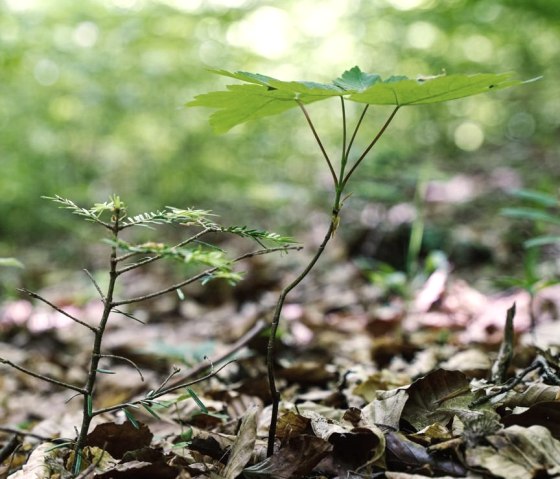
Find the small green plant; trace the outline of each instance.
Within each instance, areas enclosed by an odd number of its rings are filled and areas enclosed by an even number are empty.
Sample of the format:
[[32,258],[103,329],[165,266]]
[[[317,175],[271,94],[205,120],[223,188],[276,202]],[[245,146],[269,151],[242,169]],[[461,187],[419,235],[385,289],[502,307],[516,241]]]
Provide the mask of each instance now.
[[[224,227],[215,222],[209,211],[168,207],[162,210],[128,217],[126,204],[115,194],[107,202],[95,205],[88,209],[80,207],[68,199],[57,196],[49,199],[75,214],[106,229],[110,235],[104,240],[110,247],[108,282],[104,291],[89,271],[85,271],[96,290],[104,307],[96,325],[81,319],[65,311],[38,294],[24,289],[31,297],[43,302],[89,331],[92,338],[86,384],[82,386],[68,383],[34,371],[1,357],[0,363],[44,381],[73,392],[81,398],[83,404],[82,421],[76,438],[66,441],[64,445],[73,449],[72,469],[75,475],[81,470],[82,453],[86,444],[86,439],[93,417],[106,412],[122,410],[133,426],[138,424],[130,410],[141,407],[157,418],[158,398],[169,392],[184,388],[215,375],[223,366],[211,371],[205,375],[190,381],[180,380],[180,371],[177,367],[163,380],[157,389],[150,391],[141,399],[108,407],[95,409],[95,387],[99,375],[115,373],[100,364],[103,359],[123,361],[133,366],[142,375],[139,368],[130,359],[105,353],[103,347],[104,336],[111,314],[117,313],[138,321],[126,310],[127,306],[177,291],[196,281],[206,282],[218,278],[235,283],[241,279],[241,274],[232,269],[237,262],[255,256],[275,252],[284,252],[297,248],[291,239],[274,233],[242,227]],[[162,259],[169,259],[197,267],[199,272],[176,283],[142,296],[119,299],[116,293],[119,280],[123,275]],[[145,227],[155,228],[162,225],[169,225],[185,228],[189,236],[178,244],[170,245],[160,242],[133,243],[122,238],[122,232],[130,228]],[[229,234],[255,240],[260,248],[230,259],[224,250],[206,244],[202,239],[213,234]],[[205,407],[191,389],[187,389],[189,396],[201,407]]]
[[[441,75],[412,79],[402,76],[392,76],[384,80],[378,74],[365,73],[356,65],[329,84],[303,81],[282,81],[263,74],[217,70],[212,72],[244,82],[243,84],[228,85],[227,91],[217,91],[200,95],[187,105],[213,108],[217,110],[210,116],[210,123],[217,133],[223,133],[235,126],[248,121],[278,114],[293,108],[300,108],[322,155],[332,178],[333,196],[330,214],[331,218],[323,240],[310,261],[300,274],[281,291],[272,319],[267,358],[269,384],[272,401],[272,411],[267,452],[269,456],[273,454],[280,395],[276,386],[274,366],[275,362],[275,340],[284,303],[287,296],[308,274],[317,262],[339,226],[341,210],[348,195],[347,189],[349,181],[385,132],[401,108],[408,106],[443,102],[510,87],[524,83],[512,78],[512,74]],[[341,115],[341,141],[338,165],[326,150],[307,108],[309,104],[332,98],[339,99]],[[388,105],[393,107],[382,127],[372,135],[369,144],[360,152],[354,154],[353,147],[364,118],[371,105]],[[353,129],[349,130],[346,109],[347,100],[364,105]]]
[[519,278],[511,277],[501,278],[499,283],[523,289],[528,292],[530,299],[529,307],[531,323],[531,330],[534,334],[536,320],[534,304],[537,293],[544,288],[559,283],[560,279],[557,274],[553,277],[543,276],[539,271],[539,263],[541,259],[541,251],[543,247],[560,245],[560,236],[550,232],[560,226],[560,202],[557,196],[538,191],[522,189],[512,192],[513,196],[525,202],[526,206],[503,208],[502,215],[518,220],[529,221],[536,235],[524,241],[525,253],[523,259],[523,277]]

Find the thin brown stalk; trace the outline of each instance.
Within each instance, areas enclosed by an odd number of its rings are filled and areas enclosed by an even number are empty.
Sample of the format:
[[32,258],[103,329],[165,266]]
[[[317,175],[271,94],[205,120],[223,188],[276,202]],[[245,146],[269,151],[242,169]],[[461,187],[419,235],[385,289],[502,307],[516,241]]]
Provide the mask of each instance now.
[[61,314],[67,317],[73,321],[85,327],[95,333],[96,332],[96,328],[90,325],[68,313],[45,298],[33,292],[24,288],[19,290],[24,292],[31,297],[39,300],[46,304]]
[[374,138],[346,175],[341,181],[342,187],[343,188],[345,187],[348,181],[356,169],[365,158],[370,151],[375,145],[384,133],[394,118],[400,107],[401,106],[397,106],[392,112],[382,127]]
[[[274,451],[274,441],[276,433],[280,396],[276,386],[274,367],[276,357],[275,350],[275,341],[279,325],[281,314],[285,300],[290,291],[294,289],[307,275],[317,262],[321,256],[327,244],[332,237],[338,223],[338,210],[335,208],[328,230],[322,242],[318,248],[315,254],[303,271],[288,285],[281,291],[273,316],[267,350],[267,364],[269,388],[272,400],[272,412],[268,439],[267,452],[267,456],[271,456]],[[338,204],[338,197],[335,203]]]
[[297,102],[303,113],[311,129],[313,134],[324,157],[327,163],[329,169],[331,173],[333,180],[335,186],[338,185],[338,179],[330,159],[317,132],[308,112],[305,107],[301,101],[297,101]]
[[85,389],[53,378],[36,372],[26,368],[4,358],[0,358],[0,363],[5,364],[13,368],[22,372],[27,375],[56,385],[67,389],[75,391],[79,393],[83,394],[87,391]]

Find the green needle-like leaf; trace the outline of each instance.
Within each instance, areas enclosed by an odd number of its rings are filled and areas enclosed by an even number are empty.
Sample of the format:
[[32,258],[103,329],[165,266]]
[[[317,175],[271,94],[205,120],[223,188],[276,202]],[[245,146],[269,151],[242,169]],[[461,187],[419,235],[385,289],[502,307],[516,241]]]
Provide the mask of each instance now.
[[210,123],[217,133],[223,133],[235,126],[249,121],[278,114],[295,107],[299,104],[306,104],[338,96],[343,96],[352,101],[369,104],[401,106],[442,102],[515,86],[526,82],[513,79],[512,73],[492,74],[458,75],[422,77],[415,80],[402,76],[392,76],[383,81],[379,75],[362,72],[357,66],[345,72],[330,84],[302,81],[282,81],[259,73],[237,72],[233,73],[222,70],[211,70],[215,73],[242,81],[246,84],[227,86],[227,91],[217,91],[200,95],[186,105],[207,107],[217,109],[211,116]]

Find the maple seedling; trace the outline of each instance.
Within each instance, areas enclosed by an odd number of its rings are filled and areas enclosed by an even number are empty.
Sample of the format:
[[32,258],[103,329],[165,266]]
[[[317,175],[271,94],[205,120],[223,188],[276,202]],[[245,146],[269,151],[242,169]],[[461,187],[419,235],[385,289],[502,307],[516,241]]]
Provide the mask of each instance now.
[[[273,454],[280,395],[276,386],[274,366],[275,362],[275,340],[284,303],[287,296],[309,273],[320,257],[339,226],[341,210],[347,195],[348,182],[388,128],[400,108],[416,105],[438,103],[511,87],[525,82],[514,79],[512,73],[461,75],[442,75],[410,79],[404,76],[392,76],[384,80],[379,75],[362,72],[356,65],[329,84],[304,81],[283,81],[262,74],[219,70],[211,70],[215,73],[244,82],[227,86],[227,90],[201,94],[187,105],[216,108],[209,120],[216,133],[223,133],[235,126],[248,121],[278,114],[293,108],[300,108],[313,135],[332,178],[333,196],[330,219],[324,238],[311,259],[300,274],[281,291],[272,318],[267,357],[269,387],[272,400],[272,411],[267,450],[268,456]],[[308,111],[307,105],[332,98],[339,98],[341,113],[341,141],[338,166],[327,152]],[[371,105],[384,105],[393,107],[382,127],[372,135],[369,144],[360,152],[354,154],[353,149],[355,138]],[[353,131],[348,130],[346,108],[347,101],[364,104]]]
[[[24,290],[30,296],[45,303],[58,312],[88,330],[92,335],[91,351],[88,358],[87,377],[85,386],[75,385],[31,370],[8,359],[0,357],[0,363],[26,374],[75,393],[73,397],[82,397],[82,422],[76,438],[62,443],[63,446],[72,447],[71,464],[75,475],[81,470],[82,457],[91,423],[94,417],[107,412],[121,410],[134,426],[138,424],[130,410],[141,406],[152,415],[157,416],[152,408],[163,395],[205,380],[215,375],[224,365],[214,369],[215,362],[204,368],[195,368],[196,374],[181,378],[179,368],[174,368],[156,389],[150,391],[142,398],[102,408],[95,409],[95,388],[99,375],[114,373],[101,365],[102,360],[113,361],[123,361],[135,368],[143,381],[142,373],[135,363],[127,358],[107,353],[103,347],[103,340],[107,325],[112,315],[121,314],[133,320],[140,321],[125,309],[129,306],[173,292],[182,297],[181,289],[197,281],[205,282],[220,278],[235,284],[243,276],[232,268],[239,261],[259,255],[299,249],[290,238],[266,231],[236,226],[225,227],[216,223],[208,211],[168,207],[160,211],[144,213],[133,217],[127,216],[127,207],[117,195],[113,195],[108,202],[95,205],[89,209],[80,207],[70,200],[57,196],[49,199],[75,214],[106,229],[110,235],[105,241],[110,247],[108,282],[104,291],[87,269],[87,274],[98,294],[103,305],[103,310],[96,324],[73,315],[36,293]],[[170,259],[199,268],[199,272],[174,284],[141,296],[122,299],[116,297],[117,284],[121,276],[162,259]],[[162,225],[171,225],[182,227],[191,235],[174,246],[159,242],[132,243],[123,239],[120,234],[127,229],[141,226],[154,228]],[[230,259],[225,251],[200,240],[215,233],[232,235],[256,241],[259,245],[258,249]]]

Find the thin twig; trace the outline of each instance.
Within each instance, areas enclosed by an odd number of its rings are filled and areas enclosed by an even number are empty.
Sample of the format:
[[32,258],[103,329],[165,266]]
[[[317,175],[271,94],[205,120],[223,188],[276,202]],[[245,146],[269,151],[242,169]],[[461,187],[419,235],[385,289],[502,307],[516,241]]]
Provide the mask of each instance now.
[[311,119],[306,109],[301,101],[296,100],[301,109],[304,114],[307,121],[318,144],[327,163],[329,169],[331,173],[335,187],[338,185],[338,179],[331,162],[326,151]]
[[9,457],[14,453],[21,444],[20,438],[19,438],[17,433],[14,433],[12,437],[8,441],[0,450],[0,465]]
[[349,179],[352,175],[361,162],[362,162],[369,152],[381,137],[390,124],[393,119],[401,106],[396,106],[382,127],[374,138],[343,179],[341,179],[341,183],[343,188],[347,183]]
[[[321,244],[318,248],[314,256],[302,272],[287,286],[281,291],[273,316],[271,324],[271,328],[267,351],[267,361],[269,388],[272,400],[272,410],[267,449],[267,456],[270,457],[274,451],[274,442],[276,431],[276,426],[278,415],[280,395],[276,387],[274,370],[275,354],[275,340],[279,324],[281,314],[285,300],[290,291],[296,287],[307,275],[319,259],[337,227],[339,210],[333,215],[327,232]],[[339,199],[338,194],[334,204],[338,205]]]
[[67,383],[58,380],[33,371],[12,362],[6,359],[0,357],[0,363],[5,364],[28,375],[42,380],[62,387],[68,389],[75,391],[81,394],[85,394],[86,390],[77,386]]
[[93,284],[99,295],[102,301],[105,301],[105,298],[103,293],[99,285],[90,272],[86,269],[84,269],[85,274],[87,275]]
[[[118,306],[140,302],[167,294],[210,275],[220,269],[219,267],[213,267],[185,280],[158,291],[142,296],[113,302],[113,306]],[[249,258],[274,252],[294,250],[298,251],[303,248],[300,246],[283,246],[283,247],[264,249],[241,255],[231,261],[233,263]]]
[[342,124],[342,147],[341,154],[342,152],[341,165],[341,177],[343,176],[344,166],[347,160],[346,149],[347,136],[346,113],[344,97],[340,95],[341,104]]
[[144,382],[144,377],[139,367],[131,360],[125,357],[117,355],[109,354],[98,354],[99,357],[104,358],[110,358],[119,359],[128,363],[137,371],[140,377],[142,382]]
[[[173,369],[168,375],[162,382],[158,388],[150,393],[149,394],[150,398],[153,394],[155,394],[164,389],[164,387],[168,384],[171,379],[177,375],[181,371],[179,367],[174,366]],[[181,381],[185,381],[185,378],[182,378]]]
[[228,348],[228,350],[221,354],[208,359],[209,364],[201,363],[186,371],[182,377],[174,381],[171,386],[178,384],[186,379],[200,374],[209,368],[213,368],[214,366],[223,362],[232,356],[248,344],[253,339],[268,327],[267,323],[263,320],[258,320],[255,325],[240,338]]
[[[122,274],[137,268],[161,259],[164,255],[158,254],[147,258],[131,265],[126,266],[117,271],[117,274]],[[207,227],[206,228],[189,238],[179,243],[171,248],[171,250],[179,248],[188,244],[198,239],[204,235],[210,232],[216,231],[215,228]],[[132,253],[117,258],[118,263],[119,262],[131,256],[140,253]]]
[[96,332],[96,328],[90,325],[68,313],[45,298],[31,291],[24,288],[18,290],[24,292],[33,298],[37,299],[43,302],[61,314],[67,317],[73,321],[85,327],[95,333]]
[[51,442],[55,444],[60,444],[64,442],[70,442],[73,440],[66,438],[53,438],[41,435],[31,432],[22,430],[15,428],[4,426],[0,426],[0,432],[3,432],[20,436],[31,437],[39,440],[45,442]]
[[509,380],[505,385],[501,387],[496,391],[471,402],[470,405],[471,408],[479,406],[487,402],[496,397],[500,396],[506,392],[511,390],[523,382],[523,379],[526,375],[535,370],[540,369],[541,365],[535,361],[531,365],[524,369],[521,373],[514,377]]
[[101,409],[92,411],[91,417],[105,413],[120,410],[126,407],[140,405],[148,401],[152,401],[160,397],[183,388],[191,386],[207,380],[217,375],[222,370],[236,360],[232,360],[227,362],[217,369],[206,375],[189,381],[165,388],[147,397],[127,402]]

